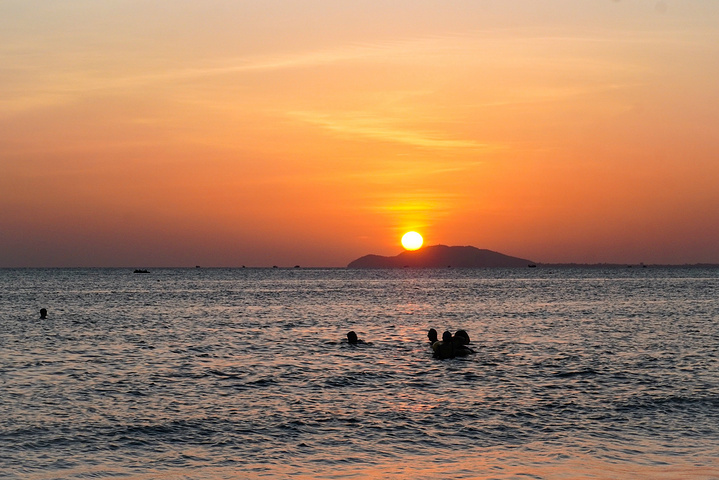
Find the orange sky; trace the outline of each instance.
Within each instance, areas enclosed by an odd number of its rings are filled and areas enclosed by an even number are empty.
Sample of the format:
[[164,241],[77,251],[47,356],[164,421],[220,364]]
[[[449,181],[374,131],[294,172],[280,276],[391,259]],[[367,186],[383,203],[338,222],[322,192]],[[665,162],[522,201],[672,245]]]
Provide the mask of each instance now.
[[615,0],[478,0],[341,2],[333,0],[163,1],[5,0],[0,9],[0,266],[343,266],[363,254],[397,255],[401,234],[410,229],[424,234],[425,244],[472,245],[541,262],[691,263],[719,261],[719,2]]

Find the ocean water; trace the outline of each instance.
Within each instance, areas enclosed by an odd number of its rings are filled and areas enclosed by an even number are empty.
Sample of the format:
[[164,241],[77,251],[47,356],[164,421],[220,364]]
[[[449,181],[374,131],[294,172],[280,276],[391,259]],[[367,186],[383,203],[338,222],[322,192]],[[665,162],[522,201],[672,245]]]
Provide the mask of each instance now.
[[[678,268],[536,269],[357,270],[335,269],[156,269],[140,275],[126,269],[0,269],[0,478],[43,479],[127,478],[132,479],[437,479],[603,479],[626,478],[700,479],[719,478],[719,269]],[[425,334],[431,326],[441,331],[467,329],[477,354],[448,360],[433,359]],[[368,344],[354,346],[341,342],[352,329]],[[48,319],[39,320],[39,308],[48,308]]]

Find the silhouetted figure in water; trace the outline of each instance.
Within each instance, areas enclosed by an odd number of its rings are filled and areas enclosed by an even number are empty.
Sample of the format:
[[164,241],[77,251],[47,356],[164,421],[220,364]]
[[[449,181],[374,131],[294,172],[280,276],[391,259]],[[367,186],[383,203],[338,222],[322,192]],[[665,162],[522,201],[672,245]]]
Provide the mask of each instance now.
[[469,354],[476,353],[473,349],[467,346],[470,342],[469,336],[466,331],[462,330],[458,330],[455,334],[452,340],[453,341],[454,351],[455,356],[465,356]]
[[41,308],[40,311],[40,319],[46,319],[47,317],[47,310],[45,308]]
[[455,344],[464,345],[466,345],[470,343],[470,339],[468,333],[464,330],[459,330],[454,334]]
[[347,342],[352,345],[363,344],[365,343],[364,340],[358,339],[357,334],[353,331],[351,331],[347,333]]
[[442,336],[442,340],[434,343],[432,346],[435,356],[441,359],[454,358],[454,351],[451,332],[445,331]]
[[430,328],[427,334],[428,339],[431,345],[438,341],[438,334],[437,332],[434,328]]

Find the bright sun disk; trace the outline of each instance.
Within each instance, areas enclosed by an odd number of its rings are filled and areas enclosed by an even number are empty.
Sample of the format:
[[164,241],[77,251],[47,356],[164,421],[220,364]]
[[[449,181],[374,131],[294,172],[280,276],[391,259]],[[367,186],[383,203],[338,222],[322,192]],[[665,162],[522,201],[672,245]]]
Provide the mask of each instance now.
[[413,231],[411,231],[404,234],[401,240],[402,245],[405,249],[410,250],[416,250],[420,248],[423,244],[423,240],[422,236],[418,233]]

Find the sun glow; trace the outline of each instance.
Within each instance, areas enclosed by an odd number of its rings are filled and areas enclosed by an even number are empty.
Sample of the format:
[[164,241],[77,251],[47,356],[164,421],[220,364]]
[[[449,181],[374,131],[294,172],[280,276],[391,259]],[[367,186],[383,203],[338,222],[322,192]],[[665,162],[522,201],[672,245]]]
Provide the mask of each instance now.
[[422,236],[418,233],[413,231],[411,231],[404,234],[401,240],[402,245],[405,249],[410,250],[416,250],[420,248],[423,244],[423,240]]

